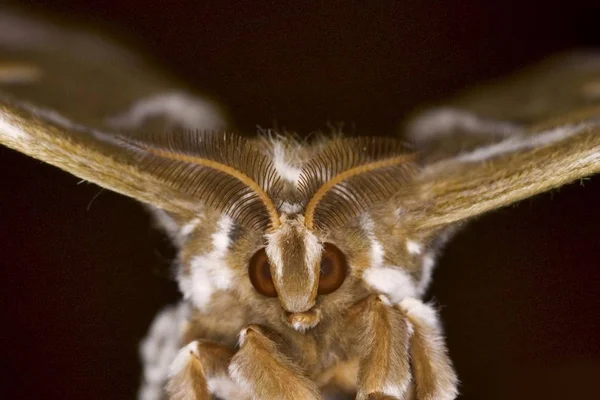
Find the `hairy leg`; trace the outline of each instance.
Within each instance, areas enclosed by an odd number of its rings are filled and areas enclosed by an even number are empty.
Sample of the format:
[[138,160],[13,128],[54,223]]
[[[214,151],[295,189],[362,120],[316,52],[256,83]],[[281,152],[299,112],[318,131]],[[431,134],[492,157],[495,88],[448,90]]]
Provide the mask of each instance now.
[[278,337],[267,330],[256,325],[250,325],[240,333],[240,348],[231,361],[229,368],[230,375],[239,385],[247,390],[257,399],[302,400],[320,400],[322,397],[315,383],[308,379],[300,368],[288,357],[283,354],[279,349]]
[[403,299],[398,305],[391,304],[385,296],[371,295],[354,306],[349,313],[349,326],[357,333],[354,345],[359,362],[357,400],[373,400],[377,399],[402,400],[411,397],[411,385],[415,387],[416,400],[448,400],[456,398],[458,381],[447,353],[437,313],[432,307],[412,298]]
[[440,322],[435,309],[419,300],[411,298],[406,298],[399,303],[399,307],[405,314],[412,325],[414,330],[410,340],[410,352],[416,389],[416,398],[420,400],[452,400],[458,396],[458,380],[447,352]]
[[246,399],[250,397],[229,378],[228,367],[234,353],[232,349],[215,343],[203,341],[193,341],[180,350],[170,367],[167,391],[170,400],[211,400],[211,393],[226,398]]
[[372,295],[355,305],[350,315],[353,326],[357,333],[355,347],[358,352],[359,366],[357,385],[357,400],[378,399],[403,399],[407,393],[411,380],[411,371],[408,357],[409,345],[412,328],[401,311],[391,306],[383,296]]

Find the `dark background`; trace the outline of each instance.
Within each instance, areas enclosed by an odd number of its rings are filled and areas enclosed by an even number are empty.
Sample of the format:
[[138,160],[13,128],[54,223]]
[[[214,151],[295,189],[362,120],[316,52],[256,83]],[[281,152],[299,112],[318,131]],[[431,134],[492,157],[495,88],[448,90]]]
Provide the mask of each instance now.
[[[338,120],[360,133],[392,133],[407,111],[485,79],[500,76],[557,51],[575,47],[600,45],[600,6],[573,1],[550,5],[546,2],[423,1],[351,5],[335,2],[307,7],[298,2],[274,3],[213,1],[194,5],[169,2],[115,1],[76,1],[42,1],[34,8],[115,32],[172,72],[226,106],[239,129],[253,131],[256,125],[288,127],[304,134]],[[168,280],[171,252],[164,238],[152,228],[148,214],[132,201],[89,184],[78,184],[77,178],[0,147],[0,282],[2,290],[1,373],[6,398],[87,399],[126,399],[135,397],[140,373],[136,348],[158,308],[177,299],[175,285]],[[598,176],[484,216],[457,235],[441,259],[430,294],[441,307],[450,351],[461,379],[463,399],[567,399],[591,396],[600,378],[600,180]]]

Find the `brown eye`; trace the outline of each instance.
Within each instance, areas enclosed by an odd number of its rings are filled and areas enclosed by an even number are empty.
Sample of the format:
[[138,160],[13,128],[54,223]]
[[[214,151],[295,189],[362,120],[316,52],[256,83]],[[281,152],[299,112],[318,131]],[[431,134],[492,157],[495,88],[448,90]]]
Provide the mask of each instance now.
[[256,252],[249,261],[249,277],[252,284],[257,291],[261,294],[268,297],[277,297],[277,293],[273,282],[270,270],[270,264],[264,248]]
[[341,286],[346,276],[347,268],[346,260],[344,255],[338,248],[331,244],[325,243],[320,266],[320,272],[318,292],[320,294],[328,294],[333,292]]

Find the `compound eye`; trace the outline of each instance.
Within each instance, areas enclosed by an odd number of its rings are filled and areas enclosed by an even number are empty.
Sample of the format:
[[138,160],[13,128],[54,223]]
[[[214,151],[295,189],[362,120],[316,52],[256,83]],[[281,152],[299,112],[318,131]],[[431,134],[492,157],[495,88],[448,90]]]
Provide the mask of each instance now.
[[267,297],[277,297],[277,293],[272,278],[270,270],[270,264],[264,248],[262,248],[253,255],[249,262],[249,278],[254,288],[261,294]]
[[347,272],[347,263],[344,254],[335,246],[329,243],[325,243],[320,266],[320,272],[318,294],[329,294],[337,290],[341,286],[345,279]]

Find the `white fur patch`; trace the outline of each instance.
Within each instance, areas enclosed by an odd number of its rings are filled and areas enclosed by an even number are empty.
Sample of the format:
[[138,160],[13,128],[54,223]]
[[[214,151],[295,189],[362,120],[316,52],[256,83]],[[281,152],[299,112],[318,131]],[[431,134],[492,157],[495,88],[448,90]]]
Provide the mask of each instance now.
[[284,214],[296,214],[302,211],[303,207],[301,203],[295,203],[283,202],[279,208],[280,212]]
[[371,262],[372,267],[376,267],[382,265],[384,256],[384,251],[383,247],[380,242],[373,238],[372,243],[372,251],[371,256],[372,264]]
[[243,375],[239,364],[233,362],[229,364],[228,371],[230,376],[232,380],[244,390],[251,393],[253,392],[254,385]]
[[435,137],[450,134],[458,130],[486,135],[505,136],[522,133],[524,129],[517,125],[503,121],[496,121],[483,118],[467,111],[450,108],[440,108],[425,112],[411,123],[408,128],[408,136],[417,142],[429,140]]
[[479,148],[471,152],[462,154],[455,158],[455,161],[462,162],[476,162],[489,159],[506,153],[546,146],[565,139],[585,131],[589,128],[600,124],[600,120],[595,122],[577,124],[555,128],[532,136],[519,136],[511,137],[499,143]]
[[422,267],[421,271],[422,273],[420,281],[418,284],[418,290],[417,290],[420,295],[423,295],[432,280],[433,270],[435,266],[435,259],[433,254],[426,254],[422,260]]
[[294,321],[291,326],[295,331],[303,333],[315,327],[320,322],[320,318],[308,323],[305,321]]
[[404,298],[399,304],[404,311],[408,315],[412,318],[422,323],[426,326],[439,330],[441,329],[441,325],[436,310],[432,307],[415,298]]
[[385,295],[379,295],[378,297],[385,305],[389,306],[393,306],[393,304],[389,298]]
[[188,344],[181,349],[177,354],[175,358],[172,362],[169,367],[168,376],[169,378],[173,377],[183,371],[186,366],[189,362],[191,357],[199,358],[198,347],[198,341],[193,341]]
[[201,220],[198,218],[193,218],[193,219],[181,227],[179,234],[184,237],[185,237],[191,234],[196,228],[199,224]]
[[408,273],[398,266],[384,266],[384,257],[385,253],[383,247],[376,237],[374,231],[374,222],[369,216],[365,215],[362,219],[362,226],[371,241],[371,266],[364,271],[362,279],[372,288],[378,292],[386,295],[393,304],[397,303],[405,297],[413,297],[417,294],[415,283]]
[[407,240],[406,243],[406,247],[408,252],[413,255],[418,255],[422,253],[422,245],[419,243],[415,241],[411,240]]
[[392,383],[388,382],[384,385],[382,389],[382,393],[388,396],[399,399],[404,398],[407,391],[411,382],[409,379],[399,384],[395,382]]
[[275,169],[282,178],[292,183],[297,184],[299,180],[301,172],[301,168],[289,162],[294,158],[287,154],[285,146],[279,142],[274,142],[273,147],[273,164]]
[[226,376],[218,376],[209,379],[207,381],[209,392],[217,396],[221,399],[236,399],[243,400],[250,399],[253,397],[247,393],[238,385],[230,378]]
[[223,215],[219,220],[217,224],[217,230],[212,235],[212,250],[207,253],[193,257],[190,263],[190,276],[179,276],[179,286],[185,298],[191,300],[196,307],[201,310],[206,310],[213,295],[216,291],[229,289],[233,278],[233,273],[226,261],[227,250],[230,243],[229,236],[232,225],[232,220],[228,217]]
[[[158,226],[164,230],[175,244],[180,246],[185,242],[188,237],[197,227],[202,222],[202,218],[198,217],[190,220],[186,223],[180,226],[178,222],[165,211],[156,207],[151,206],[147,206],[151,212]],[[203,212],[200,208],[198,211],[199,215]]]
[[245,343],[248,330],[248,328],[245,328],[241,329],[238,335],[238,347],[242,347]]
[[363,274],[362,278],[368,285],[379,293],[385,294],[392,303],[396,304],[406,297],[412,297],[416,296],[417,292],[415,284],[409,274],[399,267],[385,266],[368,268]]
[[160,311],[155,318],[151,325],[148,333],[141,343],[139,348],[143,371],[143,382],[138,393],[138,400],[160,400],[164,398],[164,388],[168,375],[169,367],[179,351],[181,337],[186,325],[188,310],[187,304],[181,303],[177,306],[169,306]]
[[362,227],[367,235],[371,243],[371,268],[381,266],[383,263],[385,253],[383,247],[376,237],[374,230],[375,229],[374,222],[368,214],[364,214],[361,219]]
[[303,332],[307,331],[310,327],[306,325],[299,321],[296,321],[292,323],[292,328],[297,331],[299,332]]
[[265,250],[270,261],[275,268],[275,274],[274,279],[280,279],[283,275],[283,250],[281,245],[282,240],[279,240],[282,232],[278,230],[273,232],[266,235],[267,243]]
[[315,272],[313,266],[320,264],[321,259],[322,257],[323,247],[321,243],[314,233],[306,229],[306,233],[304,238],[305,256],[305,264],[308,270],[310,281],[311,288],[316,279]]
[[137,396],[138,400],[164,400],[165,396],[163,388],[159,386],[145,385],[139,388]]
[[175,239],[179,232],[179,227],[176,221],[167,213],[163,210],[152,206],[148,206],[148,208],[151,212],[158,226],[164,230],[168,234],[170,238]]
[[107,124],[114,128],[119,128],[132,129],[141,125],[147,120],[152,117],[161,116],[174,123],[178,124],[187,129],[207,129],[211,130],[223,128],[225,124],[218,109],[212,104],[205,100],[183,92],[168,92],[151,96],[140,100],[131,106],[129,110],[122,114],[108,119]]

